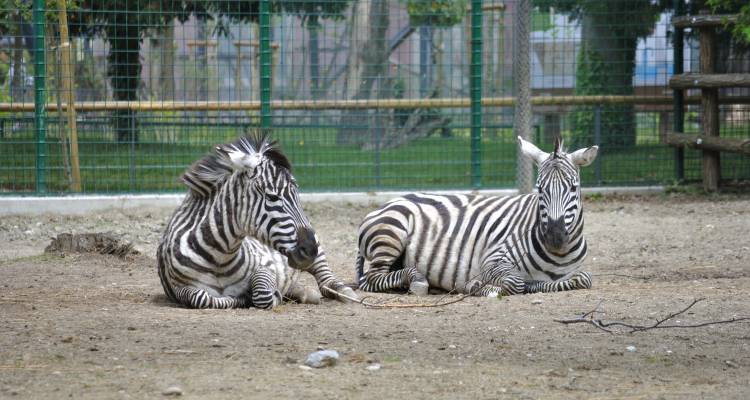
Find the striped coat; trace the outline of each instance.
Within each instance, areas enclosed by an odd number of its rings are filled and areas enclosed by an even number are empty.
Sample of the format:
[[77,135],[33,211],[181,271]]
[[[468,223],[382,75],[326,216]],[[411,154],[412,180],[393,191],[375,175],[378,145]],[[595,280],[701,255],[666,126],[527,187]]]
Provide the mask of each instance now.
[[413,293],[424,294],[430,288],[484,295],[513,294],[526,292],[567,290],[590,287],[590,276],[581,270],[587,251],[587,245],[583,233],[583,215],[581,206],[578,166],[590,163],[596,155],[597,147],[569,154],[562,152],[559,142],[554,154],[543,153],[524,140],[530,154],[540,164],[539,193],[508,197],[459,195],[411,194],[393,200],[366,216],[359,229],[357,271],[359,288],[369,291],[380,291],[409,288]]

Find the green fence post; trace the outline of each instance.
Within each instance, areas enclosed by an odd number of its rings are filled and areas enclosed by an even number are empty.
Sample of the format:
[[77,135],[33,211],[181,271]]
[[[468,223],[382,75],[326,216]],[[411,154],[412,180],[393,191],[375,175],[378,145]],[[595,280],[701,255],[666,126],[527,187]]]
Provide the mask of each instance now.
[[259,28],[260,40],[259,46],[260,66],[260,103],[261,108],[260,113],[260,122],[262,128],[270,128],[272,124],[271,98],[272,72],[271,60],[272,60],[270,41],[271,39],[271,25],[270,0],[260,0]]
[[471,124],[471,166],[472,186],[475,188],[481,188],[481,135],[482,113],[481,99],[482,73],[482,0],[472,0],[471,5],[471,59],[470,78]]
[[34,118],[36,142],[36,193],[42,193],[46,192],[46,174],[47,154],[46,143],[46,91],[45,84],[46,70],[45,47],[45,0],[33,0],[33,25],[34,73],[35,107],[35,118]]

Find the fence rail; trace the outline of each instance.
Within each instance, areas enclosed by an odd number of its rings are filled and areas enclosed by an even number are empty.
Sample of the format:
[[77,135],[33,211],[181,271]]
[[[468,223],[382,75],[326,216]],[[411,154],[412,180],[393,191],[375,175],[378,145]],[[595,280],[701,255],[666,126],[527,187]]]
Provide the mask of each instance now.
[[[270,109],[275,110],[333,110],[356,109],[407,109],[430,108],[469,108],[470,98],[448,98],[446,99],[386,99],[364,100],[313,100],[293,101],[275,100],[270,102]],[[261,101],[166,101],[152,102],[102,101],[100,102],[78,102],[75,106],[76,110],[89,112],[126,110],[139,111],[260,111]],[[533,96],[530,103],[535,106],[556,105],[560,106],[628,104],[635,105],[671,105],[674,101],[672,96],[635,96],[592,95],[588,96]],[[483,97],[480,104],[485,107],[511,107],[515,105],[515,97]],[[34,103],[0,103],[0,112],[33,112],[36,108]],[[750,104],[750,96],[732,96],[719,98],[719,104]],[[700,97],[692,96],[685,99],[685,104],[700,104]],[[46,106],[46,111],[58,111],[58,105],[49,102]],[[63,104],[59,109],[66,110],[67,106]]]

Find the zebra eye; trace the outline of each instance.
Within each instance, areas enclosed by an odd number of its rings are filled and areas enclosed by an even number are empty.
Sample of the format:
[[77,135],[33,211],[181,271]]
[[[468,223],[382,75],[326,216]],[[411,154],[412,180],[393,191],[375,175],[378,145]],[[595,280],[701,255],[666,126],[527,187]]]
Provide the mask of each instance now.
[[273,202],[278,202],[280,198],[278,195],[270,193],[266,193],[266,197],[268,201]]
[[572,185],[570,189],[570,192],[576,192],[578,188],[578,186],[576,185]]

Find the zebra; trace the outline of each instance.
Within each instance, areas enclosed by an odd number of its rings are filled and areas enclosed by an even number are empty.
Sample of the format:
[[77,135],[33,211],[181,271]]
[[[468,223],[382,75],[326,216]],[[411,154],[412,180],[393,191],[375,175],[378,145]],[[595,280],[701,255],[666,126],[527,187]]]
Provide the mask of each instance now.
[[568,153],[562,149],[562,139],[556,138],[554,152],[547,153],[519,137],[520,150],[538,165],[537,193],[513,196],[410,194],[392,200],[366,216],[359,227],[358,250],[355,269],[360,290],[376,292],[407,289],[415,295],[426,295],[431,288],[481,296],[500,296],[524,293],[547,292],[591,288],[591,275],[581,270],[588,248],[583,233],[584,220],[581,199],[579,167],[590,165],[598,154],[598,145]]
[[266,132],[256,132],[229,143],[217,146],[214,151],[188,168],[180,180],[189,187],[188,193],[169,221],[157,250],[158,274],[165,293],[173,301],[189,308],[241,308],[246,307],[271,308],[279,304],[283,297],[306,303],[318,303],[321,294],[296,284],[299,272],[306,271],[313,275],[324,297],[338,298],[337,294],[322,289],[327,287],[356,300],[354,292],[337,279],[331,271],[317,237],[300,205],[297,183],[291,172],[291,163]]

